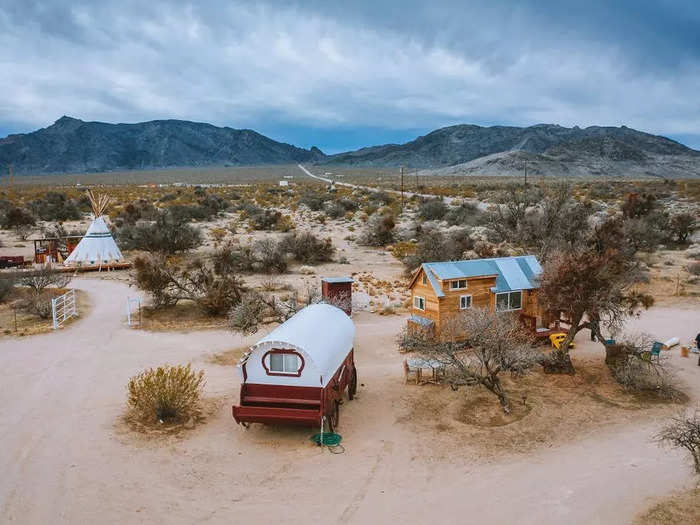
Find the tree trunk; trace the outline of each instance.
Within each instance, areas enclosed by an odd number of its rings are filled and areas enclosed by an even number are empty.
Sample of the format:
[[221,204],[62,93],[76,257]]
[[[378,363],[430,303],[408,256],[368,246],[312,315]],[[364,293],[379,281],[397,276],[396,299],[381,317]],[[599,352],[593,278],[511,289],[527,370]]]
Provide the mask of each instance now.
[[694,461],[695,470],[697,474],[700,474],[700,447],[696,447],[692,452],[693,457]]
[[491,379],[490,384],[485,386],[490,390],[497,396],[499,401],[502,406],[505,413],[510,415],[511,409],[509,401],[501,385],[500,381],[497,377]]

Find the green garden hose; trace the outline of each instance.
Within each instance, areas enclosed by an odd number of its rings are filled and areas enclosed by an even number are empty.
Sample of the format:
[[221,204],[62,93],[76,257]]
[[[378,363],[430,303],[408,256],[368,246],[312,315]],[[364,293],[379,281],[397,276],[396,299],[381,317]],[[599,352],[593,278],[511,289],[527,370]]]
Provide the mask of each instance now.
[[342,440],[342,436],[340,434],[332,433],[317,433],[312,436],[311,440],[318,445],[322,445],[330,447],[338,446]]

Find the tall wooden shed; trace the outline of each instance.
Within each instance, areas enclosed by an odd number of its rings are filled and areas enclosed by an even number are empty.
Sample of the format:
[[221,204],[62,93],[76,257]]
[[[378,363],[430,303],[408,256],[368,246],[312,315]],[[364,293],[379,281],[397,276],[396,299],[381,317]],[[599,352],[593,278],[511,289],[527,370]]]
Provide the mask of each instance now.
[[327,277],[322,279],[322,296],[324,300],[339,307],[349,316],[352,314],[352,283],[355,281],[349,277]]

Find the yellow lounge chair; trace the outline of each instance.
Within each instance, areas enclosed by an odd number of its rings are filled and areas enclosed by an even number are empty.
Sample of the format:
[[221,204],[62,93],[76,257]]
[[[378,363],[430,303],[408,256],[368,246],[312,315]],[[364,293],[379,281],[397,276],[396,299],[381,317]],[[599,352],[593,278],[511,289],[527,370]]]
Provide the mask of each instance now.
[[[566,338],[566,333],[556,333],[549,336],[550,341],[553,348],[560,349],[561,344]],[[569,346],[569,348],[575,348],[575,343],[572,341]]]

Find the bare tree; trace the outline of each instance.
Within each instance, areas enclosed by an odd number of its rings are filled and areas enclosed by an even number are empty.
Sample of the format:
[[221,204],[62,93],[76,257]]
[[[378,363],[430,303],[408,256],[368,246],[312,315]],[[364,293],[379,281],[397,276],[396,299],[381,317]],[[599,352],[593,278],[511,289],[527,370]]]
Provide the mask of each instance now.
[[72,279],[71,273],[62,272],[53,268],[50,264],[46,264],[38,269],[18,274],[18,284],[30,288],[35,296],[40,296],[46,288],[53,287],[58,288],[62,288],[68,285]]
[[671,419],[669,423],[655,436],[655,440],[660,443],[669,445],[675,448],[683,448],[690,452],[694,462],[695,473],[700,474],[700,408],[695,410],[682,412]]
[[537,361],[537,355],[532,348],[529,336],[515,316],[477,308],[451,318],[438,338],[422,331],[406,329],[399,338],[399,346],[403,351],[416,353],[425,358],[439,363],[446,368],[448,382],[454,387],[467,384],[479,384],[497,397],[505,413],[510,413],[511,409],[509,399],[500,379],[500,373],[507,372],[516,375],[524,374]]

